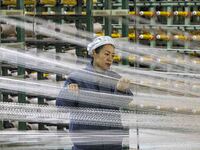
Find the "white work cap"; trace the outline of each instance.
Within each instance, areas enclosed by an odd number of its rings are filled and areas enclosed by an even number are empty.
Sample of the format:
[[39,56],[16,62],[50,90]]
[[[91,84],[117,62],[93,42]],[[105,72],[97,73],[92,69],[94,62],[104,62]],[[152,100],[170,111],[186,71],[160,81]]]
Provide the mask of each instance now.
[[92,55],[93,50],[94,50],[99,47],[103,45],[110,44],[114,46],[115,48],[115,43],[113,39],[109,36],[101,36],[96,38],[92,41],[92,42],[88,44],[87,49],[89,55]]

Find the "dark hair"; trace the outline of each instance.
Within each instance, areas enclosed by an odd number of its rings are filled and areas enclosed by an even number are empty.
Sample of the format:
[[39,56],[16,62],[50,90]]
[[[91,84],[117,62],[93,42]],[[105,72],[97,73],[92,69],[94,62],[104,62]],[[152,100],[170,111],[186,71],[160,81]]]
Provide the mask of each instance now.
[[[95,49],[95,53],[99,54],[101,50],[104,46],[103,44],[102,46],[100,46]],[[91,61],[92,66],[93,64],[94,58],[91,56],[90,55]]]

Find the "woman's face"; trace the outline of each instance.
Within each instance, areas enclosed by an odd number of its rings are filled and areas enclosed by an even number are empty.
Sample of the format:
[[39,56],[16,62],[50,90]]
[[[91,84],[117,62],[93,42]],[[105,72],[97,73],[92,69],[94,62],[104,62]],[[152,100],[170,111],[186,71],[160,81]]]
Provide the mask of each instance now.
[[101,70],[106,70],[110,69],[111,64],[112,66],[114,56],[115,54],[115,49],[112,45],[108,44],[106,45],[104,45],[102,49],[101,49],[99,53],[96,53],[94,50],[93,55],[94,60],[93,63],[94,67],[97,67],[103,69]]

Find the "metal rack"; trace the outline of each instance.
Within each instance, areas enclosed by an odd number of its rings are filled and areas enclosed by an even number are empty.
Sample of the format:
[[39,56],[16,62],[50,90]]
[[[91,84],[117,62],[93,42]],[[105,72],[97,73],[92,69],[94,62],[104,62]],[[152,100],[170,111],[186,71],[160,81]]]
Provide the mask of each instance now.
[[[11,11],[5,10],[1,10],[1,14],[4,15],[22,15],[23,13],[24,5],[23,1],[18,0],[16,4],[16,10],[9,10]],[[23,49],[24,45],[24,30],[20,28],[16,28],[17,38],[17,43],[13,44],[14,45],[20,45],[21,49]],[[1,64],[1,72],[2,76],[8,76],[8,69],[10,68],[9,65],[7,65]],[[17,73],[20,78],[24,76],[25,70],[24,68],[20,67],[17,68]],[[25,94],[23,93],[22,93],[18,95],[18,102],[20,103],[24,103],[26,102],[25,98]],[[9,100],[8,95],[11,93],[7,92],[2,92],[2,101],[7,101]],[[19,122],[18,129],[21,130],[25,130],[26,128],[26,123],[22,122]],[[0,128],[3,129],[3,126],[6,126],[10,124],[9,121],[4,121],[0,124]],[[3,37],[2,36],[1,41]],[[2,42],[1,44],[3,44]]]
[[[11,1],[1,0],[1,8],[6,9],[0,11],[0,13],[3,13],[7,15],[12,14],[23,14],[22,11],[26,15],[38,17],[56,22],[61,24],[64,22],[73,22],[77,28],[82,28],[81,24],[86,24],[86,30],[93,32],[93,22],[98,21],[103,25],[103,35],[109,35],[115,38],[121,38],[148,45],[152,47],[157,47],[161,46],[171,51],[184,51],[193,52],[198,50],[194,49],[190,49],[191,41],[200,41],[200,36],[194,32],[200,29],[200,25],[198,25],[200,21],[200,13],[199,9],[200,5],[200,1],[172,1],[174,0],[162,1],[154,0],[148,1],[134,0],[136,1],[124,0],[111,1],[107,0],[99,0],[95,3],[91,0],[84,1],[82,0],[72,1],[69,5],[69,1],[60,1],[52,0],[54,1],[42,0],[38,1],[24,0]],[[25,31],[20,28],[16,28],[17,36],[10,38],[1,38],[1,42],[16,42],[21,45],[22,50],[26,44],[26,46],[34,46],[39,51],[46,51],[43,49],[49,49],[52,47],[56,49],[56,53],[62,53],[68,50],[67,48],[71,47],[76,48],[76,55],[80,57],[85,57],[86,50],[82,47],[53,39],[47,39],[40,35],[36,35],[36,37],[25,37]],[[127,58],[121,58],[116,55],[116,60],[121,62],[123,64],[131,63],[138,60],[134,56],[130,56]],[[149,20],[149,24],[145,23],[141,25],[138,21],[132,22],[128,18],[138,16]],[[17,67],[18,78],[23,78],[25,75],[25,68]],[[185,34],[172,34],[170,30],[178,30],[190,32],[192,36],[189,36]],[[2,65],[0,69],[2,76],[8,76],[8,66]],[[18,94],[19,102],[26,103],[26,97],[25,93]],[[37,80],[44,80],[46,72],[37,72]],[[28,125],[24,122],[19,122],[19,130],[26,130]],[[1,101],[7,101],[9,93],[2,91]],[[38,97],[38,104],[45,104],[45,97]],[[183,44],[182,46],[172,41],[175,40],[180,40]],[[63,77],[56,75],[56,81],[61,81]],[[39,129],[43,129],[45,128],[44,124],[39,124]],[[0,129],[4,128],[2,120],[0,123]],[[160,24],[156,24],[158,20]],[[120,18],[116,17],[120,16]]]
[[[58,1],[41,0],[36,2],[37,1],[19,0],[8,1],[4,0],[6,1],[1,1],[1,9],[0,13],[6,15],[25,15],[30,15],[34,17],[41,17],[44,19],[50,20],[61,24],[64,22],[69,22],[73,21],[76,25],[77,28],[82,28],[81,24],[86,23],[86,31],[93,31],[93,19],[92,15],[93,5],[93,1],[89,0],[85,1],[81,0],[72,2],[69,5],[69,1],[63,0],[62,3],[58,3]],[[76,55],[82,57],[85,50],[82,47],[61,41],[56,40],[55,38],[51,39],[47,39],[43,36],[39,34],[35,34],[33,30],[31,38],[26,36],[25,30],[17,27],[16,32],[12,37],[6,36],[1,38],[2,44],[16,47],[16,45],[20,47],[20,49],[24,49],[24,46],[28,47],[31,46],[31,48],[35,47],[38,52],[45,51],[50,48],[54,47],[57,53],[62,53],[68,50],[68,48],[76,48]],[[43,80],[47,78],[45,76],[49,73],[43,72],[36,72],[33,70],[27,69],[20,67],[13,66],[16,71],[17,68],[17,74],[16,78],[25,78],[25,72],[34,72],[37,76],[37,80]],[[26,95],[24,92],[19,94],[14,94],[18,99],[18,103],[26,103],[28,97],[31,97],[31,95]],[[8,71],[12,65],[4,65],[2,64],[0,69],[2,76],[8,76]],[[25,130],[29,129],[28,123],[24,122],[19,122],[18,130]],[[50,101],[51,99],[39,96],[41,97],[37,97],[37,103],[46,105],[46,101]],[[8,101],[9,97],[11,93],[9,92],[2,91],[1,98],[2,101]],[[45,124],[38,123],[38,130],[46,130]],[[64,80],[61,75],[56,75],[56,81]],[[0,121],[0,129],[4,129],[3,128],[5,121]],[[64,14],[67,10],[75,12],[73,14]],[[59,131],[63,127],[58,126]],[[86,13],[82,13],[83,8]],[[51,14],[53,10],[56,14]]]

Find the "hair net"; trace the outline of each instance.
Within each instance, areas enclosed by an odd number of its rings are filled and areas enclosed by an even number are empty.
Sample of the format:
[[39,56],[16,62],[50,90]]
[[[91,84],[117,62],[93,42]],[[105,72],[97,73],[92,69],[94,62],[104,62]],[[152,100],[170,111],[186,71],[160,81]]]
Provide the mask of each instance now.
[[110,44],[114,46],[115,48],[115,43],[113,39],[109,36],[101,36],[96,38],[92,41],[92,42],[88,44],[87,49],[89,55],[92,55],[93,50],[94,50],[99,47],[103,45]]

